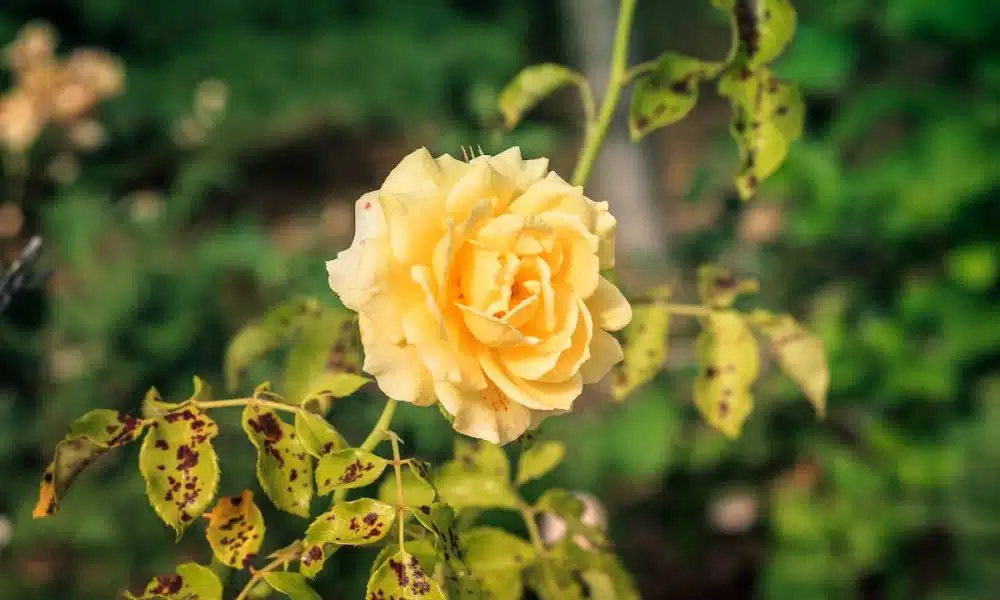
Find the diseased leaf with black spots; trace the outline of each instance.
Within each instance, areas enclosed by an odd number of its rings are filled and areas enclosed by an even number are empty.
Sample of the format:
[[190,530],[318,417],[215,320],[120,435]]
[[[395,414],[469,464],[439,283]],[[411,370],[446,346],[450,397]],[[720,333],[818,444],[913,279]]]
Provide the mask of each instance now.
[[366,591],[366,598],[406,600],[446,600],[446,597],[437,582],[428,574],[415,556],[401,548],[394,556],[390,557],[379,567],[374,572],[369,580]]
[[150,418],[155,417],[179,408],[181,404],[164,402],[161,397],[157,389],[154,387],[149,389],[143,399],[141,407],[141,412],[143,417]]
[[269,352],[290,341],[297,333],[314,322],[321,313],[321,306],[315,298],[296,297],[273,307],[260,319],[246,326],[237,333],[227,346],[224,369],[227,389],[234,391],[239,387],[241,379],[250,365]]
[[545,98],[561,87],[570,84],[580,84],[584,81],[579,74],[561,65],[550,63],[543,63],[524,68],[501,91],[498,99],[499,109],[503,116],[507,128],[513,128],[522,119],[525,114]]
[[736,178],[736,187],[741,197],[745,200],[753,196],[760,182],[774,174],[787,157],[791,143],[801,137],[805,113],[803,100],[797,87],[775,77],[767,70],[762,68],[754,71],[744,68],[736,68],[722,76],[719,81],[719,93],[730,100],[733,114],[730,131],[738,146],[740,155],[740,169]]
[[358,329],[354,313],[330,308],[322,308],[308,328],[301,329],[287,356],[284,379],[284,391],[291,402],[299,405],[321,407],[328,406],[333,399],[349,396],[370,380],[361,374],[362,355]]
[[502,447],[496,444],[478,439],[463,437],[456,437],[453,448],[455,461],[463,465],[467,470],[481,473],[488,476],[508,480],[510,479],[510,465],[507,456]]
[[713,5],[730,13],[733,27],[733,35],[737,60],[744,62],[752,68],[770,63],[781,54],[793,38],[797,20],[795,10],[789,0],[713,0]]
[[821,340],[803,327],[791,315],[774,315],[765,311],[756,311],[750,317],[751,321],[769,341],[771,351],[777,358],[782,371],[791,379],[804,394],[812,405],[820,419],[826,415],[826,397],[830,381],[830,376],[825,349]]
[[272,571],[265,574],[264,579],[273,589],[285,595],[292,600],[322,600],[322,597],[309,586],[308,582],[304,576],[298,573],[278,571]]
[[702,330],[696,342],[696,352],[699,369],[694,385],[694,398],[696,406],[710,425],[731,438],[738,437],[744,423],[749,416],[753,403],[750,388],[759,376],[760,364],[759,348],[742,315],[734,311],[713,311],[704,322]]
[[262,514],[253,500],[253,495],[250,490],[246,490],[239,495],[220,498],[214,509],[207,514],[208,523],[206,537],[213,552],[219,561],[231,567],[239,569],[249,567],[252,560],[260,549],[266,529]]
[[38,500],[32,514],[34,518],[43,518],[58,512],[59,502],[79,473],[108,451],[135,441],[142,435],[149,422],[112,410],[98,409],[89,412],[71,424],[67,436],[57,444],[53,459],[43,474]]
[[633,141],[637,141],[655,130],[683,119],[697,105],[698,87],[702,81],[715,76],[721,65],[674,53],[665,53],[656,60],[653,67],[641,75],[636,81],[629,110],[629,130]]
[[611,386],[612,396],[615,401],[621,402],[638,389],[653,380],[666,363],[668,346],[667,341],[670,319],[670,315],[666,307],[671,292],[667,286],[660,286],[648,291],[648,302],[633,304],[633,317],[630,323],[622,332],[624,361],[613,369]]
[[464,554],[457,531],[455,521],[455,510],[447,504],[436,502],[432,504],[406,508],[426,530],[433,535],[435,548],[439,556],[451,569],[459,574],[464,574],[467,570]]
[[334,427],[324,418],[317,414],[306,411],[298,411],[295,416],[295,430],[304,449],[311,455],[317,458],[346,448],[349,444]]
[[703,304],[711,308],[724,309],[729,308],[738,297],[742,295],[757,292],[760,284],[755,280],[741,280],[736,278],[728,271],[712,265],[703,265],[698,269],[697,284],[699,296]]
[[242,427],[258,452],[256,471],[259,483],[267,496],[278,509],[305,518],[309,517],[309,507],[313,494],[313,464],[293,426],[283,421],[274,409],[256,402],[250,402],[245,407],[242,417]]
[[[429,573],[433,573],[439,561],[438,554],[433,544],[429,539],[423,537],[419,538],[406,540],[405,545],[406,551],[417,558],[422,567]],[[399,545],[391,543],[383,547],[379,552],[372,564],[369,574],[370,577],[391,558],[395,556],[399,551]]]
[[178,538],[189,524],[207,510],[217,490],[219,479],[218,458],[210,441],[218,435],[219,427],[206,413],[196,406],[186,404],[155,419],[140,448],[139,469],[146,483],[146,489],[151,505],[162,520],[176,531]]
[[367,545],[377,542],[383,538],[392,527],[397,511],[397,507],[369,498],[363,498],[353,501],[337,503],[327,512],[316,518],[307,530],[305,538],[307,543],[330,543],[342,545]]
[[375,482],[386,468],[389,461],[369,452],[356,448],[348,448],[320,457],[316,467],[316,482],[317,490],[320,495],[325,495],[337,489],[350,489],[367,486]]
[[137,597],[125,591],[125,596],[133,600],[222,600],[223,585],[210,568],[194,563],[185,563],[176,567],[175,574],[155,577],[149,582],[143,594]]

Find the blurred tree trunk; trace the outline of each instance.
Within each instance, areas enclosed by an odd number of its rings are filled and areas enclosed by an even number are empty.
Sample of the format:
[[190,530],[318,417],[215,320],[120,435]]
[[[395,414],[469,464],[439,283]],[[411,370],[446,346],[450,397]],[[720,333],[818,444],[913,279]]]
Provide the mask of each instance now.
[[[666,232],[655,201],[657,181],[650,159],[655,154],[649,142],[631,143],[626,120],[628,95],[624,93],[588,186],[588,194],[595,199],[608,201],[618,221],[617,247],[623,263],[627,262],[632,271],[650,263],[662,263],[667,249]],[[608,81],[618,4],[617,0],[562,0],[563,10],[568,20],[569,54],[585,77],[590,81],[600,102]],[[654,274],[634,272],[634,276],[645,278]],[[634,32],[629,50],[637,46]]]

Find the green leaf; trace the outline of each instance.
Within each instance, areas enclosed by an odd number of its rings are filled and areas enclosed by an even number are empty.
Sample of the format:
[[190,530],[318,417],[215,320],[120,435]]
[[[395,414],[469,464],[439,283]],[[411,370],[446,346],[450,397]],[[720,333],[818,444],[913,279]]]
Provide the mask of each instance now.
[[239,387],[241,378],[250,365],[269,352],[279,347],[307,325],[315,321],[322,312],[321,306],[314,298],[296,297],[273,307],[264,317],[240,330],[227,346],[224,369],[227,389],[234,391]]
[[390,531],[397,513],[397,507],[373,499],[362,498],[357,500],[335,504],[329,511],[316,518],[307,530],[305,539],[308,544],[366,545],[378,542]]
[[565,453],[565,447],[561,442],[549,440],[539,442],[522,452],[519,459],[516,484],[521,485],[529,481],[541,478],[557,467],[563,460]]
[[146,491],[152,506],[160,518],[175,530],[179,538],[188,525],[207,510],[217,490],[220,475],[217,455],[210,441],[218,435],[219,427],[204,411],[193,405],[184,405],[179,409],[166,413],[155,419],[140,448],[139,469],[146,483]]
[[740,169],[736,179],[736,187],[741,197],[745,200],[753,196],[760,182],[775,173],[787,157],[791,143],[801,137],[805,113],[803,100],[797,87],[775,77],[765,69],[754,71],[743,69],[735,69],[721,77],[719,83],[719,93],[730,100],[733,112],[730,131],[738,146],[740,154]]
[[349,396],[370,380],[361,375],[361,347],[354,315],[349,311],[324,308],[319,311],[314,321],[300,331],[288,354],[285,368],[284,391],[293,403],[306,406],[314,403],[321,406],[337,398]]
[[465,559],[475,578],[480,581],[489,598],[497,600],[516,600],[521,597],[522,589],[521,574],[524,568],[534,562],[536,557],[534,549],[530,543],[501,529],[492,527],[479,527],[462,534],[461,543],[465,551]]
[[228,566],[239,569],[249,567],[252,560],[261,547],[266,529],[262,513],[254,502],[252,491],[246,490],[238,496],[224,497],[220,498],[214,509],[207,514],[208,522],[206,537],[214,554],[220,562]]
[[322,597],[309,586],[308,582],[304,576],[298,573],[277,571],[272,571],[264,574],[264,581],[275,590],[285,595],[292,600],[322,600]]
[[323,496],[337,489],[349,489],[363,487],[374,483],[381,475],[388,464],[387,460],[369,452],[356,448],[348,448],[325,455],[320,458],[316,468],[316,482],[318,493]]
[[44,472],[40,486],[38,500],[32,514],[36,518],[43,518],[58,512],[59,502],[79,473],[111,449],[133,442],[144,432],[149,422],[112,410],[98,409],[89,412],[71,424],[67,436],[57,444],[54,457]]
[[669,329],[670,315],[666,308],[666,304],[671,292],[667,286],[659,286],[648,293],[650,301],[646,303],[633,305],[633,318],[622,334],[624,359],[622,363],[614,368],[612,380],[612,396],[617,402],[622,402],[637,389],[652,381],[666,363],[667,355],[667,337]]
[[755,292],[760,288],[757,280],[738,280],[728,271],[712,265],[703,265],[698,269],[697,284],[699,296],[704,305],[714,308],[722,309],[729,308],[738,297],[742,295]]
[[382,565],[377,568],[370,578],[366,590],[366,598],[394,598],[398,600],[447,600],[445,596],[437,582],[430,577],[415,556],[401,549],[393,556],[388,558]]
[[705,62],[695,58],[668,52],[660,56],[649,70],[640,75],[635,84],[629,111],[629,130],[633,141],[637,141],[655,130],[683,119],[697,105],[698,87],[701,81],[715,76],[722,65]]
[[148,584],[143,594],[137,597],[126,592],[126,596],[135,600],[158,600],[162,599],[173,600],[222,600],[223,585],[212,570],[204,566],[194,563],[186,563],[177,566],[174,575],[160,576],[154,577]]
[[[409,470],[401,474],[404,504],[408,506],[418,506],[432,504],[436,499],[436,490],[425,480],[420,479],[413,471]],[[386,477],[379,486],[378,499],[385,502],[395,504],[397,499],[396,481],[394,477]]]
[[535,503],[536,510],[554,515],[563,521],[569,534],[582,536],[596,548],[605,548],[608,544],[608,540],[602,530],[584,523],[583,518],[586,506],[581,499],[567,490],[559,489],[549,489]]
[[771,351],[777,358],[782,371],[798,386],[821,418],[826,415],[826,398],[830,380],[830,375],[825,348],[821,340],[803,327],[791,315],[774,315],[765,311],[755,311],[751,317],[751,321],[769,341]]
[[244,431],[257,450],[256,472],[259,483],[267,496],[276,507],[286,512],[305,518],[309,516],[309,507],[313,492],[313,465],[292,425],[283,421],[274,409],[256,402],[250,402],[245,407],[241,420]]
[[793,37],[796,25],[796,14],[789,0],[713,0],[714,6],[731,13],[737,57],[753,68],[773,61],[787,46]]
[[295,431],[304,449],[311,455],[317,458],[321,458],[325,455],[342,450],[348,446],[347,442],[335,428],[323,417],[314,413],[306,411],[298,411],[295,416]]
[[750,388],[759,375],[760,358],[758,345],[742,315],[734,311],[713,311],[704,322],[702,330],[696,342],[696,351],[699,369],[694,385],[694,400],[696,406],[710,425],[731,438],[739,437],[743,425],[750,414],[753,404]]
[[557,64],[545,63],[527,67],[518,73],[499,94],[498,103],[507,128],[514,128],[524,115],[542,100],[558,89],[569,84],[585,84],[582,76],[567,68]]
[[[163,402],[158,391],[155,387],[149,390],[144,397],[141,410],[142,415],[147,418],[155,417],[179,408],[181,404]],[[199,378],[197,381],[200,382]]]
[[572,571],[551,562],[538,562],[525,570],[525,584],[540,598],[546,600],[583,600],[585,592]]
[[510,466],[507,456],[501,446],[478,439],[462,437],[456,437],[454,444],[454,456],[455,462],[462,463],[467,470],[478,472],[488,476],[504,479],[510,479]]
[[465,571],[465,563],[463,553],[455,526],[455,512],[453,507],[439,502],[409,508],[408,510],[424,528],[434,536],[436,550],[445,562],[461,571]]
[[497,508],[518,509],[519,500],[508,479],[489,475],[466,464],[456,460],[447,462],[438,469],[434,476],[434,483],[442,501],[458,509],[471,508]]

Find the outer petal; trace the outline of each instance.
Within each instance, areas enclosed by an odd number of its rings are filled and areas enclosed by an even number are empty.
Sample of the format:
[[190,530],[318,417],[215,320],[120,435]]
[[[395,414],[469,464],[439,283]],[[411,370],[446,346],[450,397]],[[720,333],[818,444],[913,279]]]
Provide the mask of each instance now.
[[596,383],[608,373],[612,367],[622,361],[624,357],[622,349],[618,341],[610,334],[600,329],[595,329],[590,347],[590,358],[581,367],[580,372],[585,384]]
[[395,260],[404,265],[427,264],[431,261],[434,247],[445,234],[447,224],[444,218],[444,200],[435,184],[431,182],[426,182],[420,187],[415,187],[406,192],[390,192],[383,188],[380,193],[380,202],[385,213],[389,239]]
[[601,328],[607,331],[617,331],[627,326],[632,318],[632,307],[618,288],[602,276],[595,291],[586,301],[586,306],[592,313],[595,323]]
[[595,231],[599,239],[599,244],[598,255],[600,262],[600,269],[605,270],[613,268],[615,264],[615,239],[617,224],[615,217],[610,214],[607,209],[607,202],[595,203],[597,209],[597,213]]
[[447,196],[446,209],[449,215],[459,221],[465,220],[479,202],[484,199],[490,200],[495,213],[505,209],[516,190],[513,182],[498,172],[487,162],[477,162],[472,165],[453,186]]
[[487,377],[505,394],[512,400],[526,407],[541,410],[568,410],[582,391],[582,381],[578,373],[566,381],[553,382],[528,381],[513,375],[503,366],[494,352],[487,351],[480,354],[480,362]]
[[437,383],[435,389],[443,407],[455,417],[453,425],[456,431],[465,435],[503,445],[515,440],[519,437],[532,425],[532,411],[506,398],[493,386],[481,392],[464,392],[453,386],[446,383]]
[[326,263],[329,285],[332,291],[338,295],[345,307],[357,311],[375,296],[383,292],[388,282],[390,254],[387,242],[384,238],[361,239],[347,249],[338,253],[337,258]]
[[405,195],[416,189],[424,188],[429,184],[436,189],[443,177],[440,167],[426,148],[419,148],[408,155],[388,174],[380,190],[384,194],[396,195],[395,194]]
[[434,403],[433,382],[416,349],[409,345],[397,345],[387,339],[379,337],[375,330],[376,326],[363,313],[358,320],[365,352],[364,371],[374,376],[380,389],[389,397],[401,401],[421,405],[429,405]]

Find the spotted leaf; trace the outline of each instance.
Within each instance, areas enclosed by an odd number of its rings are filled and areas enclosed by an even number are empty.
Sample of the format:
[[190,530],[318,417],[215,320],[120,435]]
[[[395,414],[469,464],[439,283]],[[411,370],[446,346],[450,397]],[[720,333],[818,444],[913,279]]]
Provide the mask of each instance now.
[[466,570],[465,560],[456,528],[455,517],[455,510],[449,505],[437,502],[426,505],[408,508],[409,512],[414,516],[418,523],[433,536],[435,549],[442,560],[454,570],[464,574]]
[[754,195],[759,183],[776,172],[787,156],[791,143],[801,137],[804,119],[804,104],[798,88],[773,76],[770,72],[763,68],[753,71],[743,68],[737,68],[722,76],[719,81],[719,92],[730,100],[733,113],[730,130],[738,145],[740,156],[740,169],[736,178],[736,187],[744,201]]
[[374,483],[383,472],[388,464],[387,460],[371,453],[357,448],[348,448],[322,456],[317,464],[315,476],[318,493],[324,495],[338,489],[349,489],[363,487]]
[[502,447],[496,444],[478,439],[462,437],[456,437],[453,448],[455,461],[460,463],[468,470],[478,472],[488,476],[506,479],[510,479],[510,466],[507,456]]
[[541,101],[558,89],[569,84],[584,84],[582,77],[573,71],[558,64],[545,63],[527,67],[518,73],[500,92],[498,100],[500,111],[508,128],[513,128],[523,118],[524,114],[530,110]]
[[208,524],[206,534],[211,549],[220,562],[234,568],[247,568],[261,546],[265,532],[265,524],[261,512],[254,502],[252,491],[246,490],[239,495],[220,498],[214,509],[207,514]]
[[295,414],[295,430],[302,445],[309,454],[317,458],[338,451],[342,450],[348,446],[347,442],[335,428],[322,416],[306,411],[300,411]]
[[751,68],[769,63],[782,53],[793,37],[796,25],[796,14],[790,0],[712,0],[717,7],[730,13],[737,58],[747,63]]
[[557,467],[563,460],[565,453],[565,447],[560,441],[546,440],[534,444],[523,452],[519,458],[518,471],[516,483],[521,485],[529,481],[541,478]]
[[384,538],[392,527],[397,513],[397,507],[373,499],[363,498],[354,501],[337,503],[327,512],[316,518],[309,527],[306,533],[305,540],[307,548],[317,544],[360,545],[374,544]]
[[61,499],[80,472],[110,450],[135,441],[144,431],[149,422],[112,410],[99,409],[89,412],[72,423],[65,438],[57,444],[54,457],[43,474],[38,500],[32,514],[36,518],[42,518],[56,513]]
[[282,420],[274,409],[252,401],[244,409],[242,419],[243,429],[258,452],[256,467],[258,480],[265,493],[275,506],[284,511],[305,518],[309,516],[309,507],[313,492],[313,465],[293,427]]
[[222,600],[223,585],[210,568],[194,563],[185,563],[176,567],[175,574],[155,577],[149,582],[142,595],[136,596],[126,592],[125,596],[134,600]]
[[145,481],[147,494],[154,509],[161,519],[176,531],[178,538],[193,519],[203,514],[208,508],[217,490],[219,479],[218,459],[211,442],[219,433],[218,425],[198,406],[186,404],[155,418],[141,446],[139,456],[139,469]]
[[694,398],[696,406],[710,425],[730,437],[737,438],[752,409],[752,397],[749,389],[759,376],[760,362],[758,345],[743,317],[734,311],[713,311],[705,321],[696,343],[699,371],[694,384]]
[[736,278],[728,271],[712,265],[702,265],[698,270],[698,292],[702,303],[709,307],[721,309],[729,308],[739,296],[757,291],[759,287],[757,280],[740,280]]
[[264,576],[265,582],[275,590],[283,594],[292,600],[322,600],[322,597],[313,590],[304,576],[298,573],[279,571],[271,571]]
[[629,128],[632,139],[636,141],[655,130],[683,119],[695,106],[697,102],[699,84],[704,80],[714,76],[720,69],[721,65],[705,62],[698,59],[674,53],[665,53],[658,58],[650,69],[645,72],[636,80],[629,111]]
[[[405,545],[406,551],[417,558],[420,564],[424,567],[425,571],[433,573],[439,561],[436,549],[431,541],[426,538],[407,539]],[[373,574],[391,558],[395,556],[399,551],[399,545],[390,543],[383,547],[378,554],[373,562],[370,570],[369,577]]]
[[586,506],[580,497],[566,490],[560,489],[549,489],[535,502],[535,509],[542,513],[547,513],[555,517],[565,525],[567,532],[580,536],[596,548],[605,548],[608,544],[608,540],[602,528],[587,524],[584,520]]
[[154,387],[149,390],[144,397],[141,407],[142,415],[147,418],[156,417],[176,409],[180,407],[181,404],[164,402],[161,397],[157,389]]
[[623,401],[636,390],[651,381],[667,362],[667,339],[670,315],[665,306],[670,295],[669,287],[661,286],[651,290],[648,294],[649,302],[633,305],[633,319],[622,333],[624,361],[613,371],[611,389],[613,398],[619,402]]
[[251,364],[258,360],[264,355],[286,343],[306,326],[315,322],[322,312],[322,306],[313,298],[297,297],[275,306],[260,319],[246,326],[237,333],[227,347],[224,367],[227,388],[232,391],[238,388],[245,372]]
[[366,590],[366,598],[406,600],[445,600],[446,597],[437,582],[428,574],[415,556],[401,549],[395,555],[386,559],[383,564],[376,569],[370,578]]
[[361,375],[361,348],[357,325],[352,312],[324,307],[308,327],[300,331],[287,356],[284,375],[284,391],[293,403],[320,408],[328,406],[333,399],[349,396],[370,380]]
[[791,315],[774,315],[765,311],[755,311],[750,320],[768,340],[771,351],[777,358],[782,371],[794,382],[807,398],[821,418],[825,415],[827,393],[830,381],[830,376],[826,353],[821,340],[803,327]]

